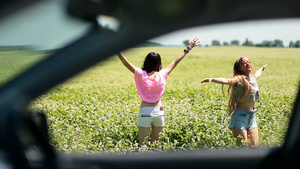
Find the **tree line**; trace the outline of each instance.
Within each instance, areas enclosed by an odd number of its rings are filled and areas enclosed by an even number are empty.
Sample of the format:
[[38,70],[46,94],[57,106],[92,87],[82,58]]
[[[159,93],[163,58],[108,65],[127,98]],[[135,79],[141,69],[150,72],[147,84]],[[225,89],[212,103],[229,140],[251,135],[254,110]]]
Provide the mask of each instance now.
[[[251,41],[247,40],[249,39],[247,37],[246,40],[242,43],[241,44],[239,40],[232,40],[230,43],[226,42],[221,43],[219,40],[212,40],[212,42],[210,46],[248,46],[265,47],[285,47],[282,40],[277,39],[273,41],[266,40],[261,42],[262,43],[255,44]],[[290,41],[289,46],[287,47],[296,48],[300,48],[300,40],[295,41],[297,42]],[[184,45],[188,45],[189,44],[189,40],[184,40],[183,43]],[[208,46],[210,45],[205,45]]]
[[[247,46],[266,47],[286,47],[283,45],[283,41],[279,39],[275,39],[274,41],[267,40],[260,42],[262,43],[255,44],[251,41],[247,40],[249,39],[247,37],[246,40],[242,43],[241,44],[239,40],[233,40],[229,43],[230,42],[224,42],[221,44],[222,43],[218,40],[212,40],[212,41],[211,45],[204,45],[207,46]],[[104,26],[100,24],[98,27],[103,34],[106,35],[112,35],[116,33],[116,31],[110,28],[108,24]],[[162,44],[154,42],[146,41],[138,46],[138,47],[157,46],[163,46]],[[296,42],[290,41],[288,47],[293,48],[300,48],[300,40],[294,41]],[[189,43],[189,40],[184,40],[183,43],[186,47]]]

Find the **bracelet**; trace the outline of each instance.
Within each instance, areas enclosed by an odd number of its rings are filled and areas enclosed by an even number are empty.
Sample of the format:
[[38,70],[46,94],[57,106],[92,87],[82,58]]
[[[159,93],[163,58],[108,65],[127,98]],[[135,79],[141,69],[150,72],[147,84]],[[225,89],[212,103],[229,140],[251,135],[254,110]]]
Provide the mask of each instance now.
[[190,50],[186,49],[184,49],[184,53],[188,54]]
[[184,51],[187,55],[190,51],[191,49],[188,45],[185,50],[184,48]]

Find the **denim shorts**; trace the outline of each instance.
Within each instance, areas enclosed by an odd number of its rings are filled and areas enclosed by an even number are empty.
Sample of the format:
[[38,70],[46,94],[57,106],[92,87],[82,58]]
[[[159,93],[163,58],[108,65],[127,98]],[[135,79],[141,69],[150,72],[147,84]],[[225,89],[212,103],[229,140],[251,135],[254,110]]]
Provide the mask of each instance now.
[[244,108],[238,107],[237,107],[232,115],[231,120],[229,126],[230,129],[235,128],[239,130],[246,130],[253,129],[258,127],[256,122],[256,118],[255,113],[256,113],[256,109],[252,110],[248,110]]
[[138,125],[142,127],[151,127],[152,125],[155,126],[160,127],[164,126],[164,111],[162,106],[159,106],[155,107],[140,107],[138,119]]

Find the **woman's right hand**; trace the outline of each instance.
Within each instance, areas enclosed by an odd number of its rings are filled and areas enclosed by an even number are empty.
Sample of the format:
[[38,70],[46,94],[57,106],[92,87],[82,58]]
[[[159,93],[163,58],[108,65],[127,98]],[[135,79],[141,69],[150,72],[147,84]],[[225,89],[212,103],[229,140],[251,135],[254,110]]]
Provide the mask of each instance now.
[[117,54],[119,58],[125,67],[131,71],[133,74],[135,72],[135,68],[137,68],[132,64],[131,64],[123,54],[124,53],[118,52]]
[[212,78],[206,78],[202,80],[201,83],[207,82],[211,82],[212,80]]
[[208,82],[212,82],[216,83],[229,85],[229,84],[233,83],[233,81],[230,77],[230,79],[222,78],[206,78],[202,80],[201,83]]

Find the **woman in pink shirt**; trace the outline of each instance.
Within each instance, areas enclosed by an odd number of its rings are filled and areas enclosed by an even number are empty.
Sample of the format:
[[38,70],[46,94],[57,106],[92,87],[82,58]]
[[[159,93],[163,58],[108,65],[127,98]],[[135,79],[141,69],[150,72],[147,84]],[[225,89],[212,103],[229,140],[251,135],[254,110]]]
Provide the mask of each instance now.
[[155,52],[150,52],[146,57],[143,64],[142,68],[139,68],[130,63],[122,53],[118,53],[118,56],[126,68],[127,67],[134,75],[135,81],[138,92],[142,100],[141,102],[138,119],[139,139],[139,146],[146,144],[150,132],[150,128],[152,128],[151,138],[151,142],[158,141],[164,125],[164,110],[161,101],[161,97],[163,96],[166,83],[168,76],[171,72],[176,66],[186,55],[192,48],[196,46],[200,43],[198,38],[194,38],[184,50],[167,68],[163,69],[162,68],[161,58],[159,54]]

